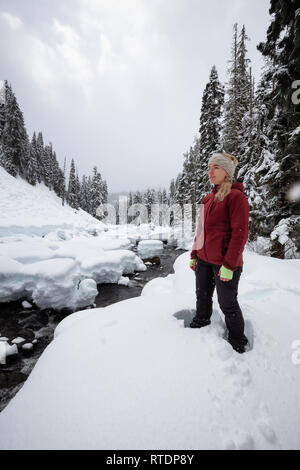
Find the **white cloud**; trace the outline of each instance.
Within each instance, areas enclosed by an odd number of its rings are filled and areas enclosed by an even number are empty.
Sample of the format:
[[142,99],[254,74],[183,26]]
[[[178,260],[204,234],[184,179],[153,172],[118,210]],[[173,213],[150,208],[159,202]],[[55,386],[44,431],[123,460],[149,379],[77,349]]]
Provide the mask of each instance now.
[[93,69],[93,64],[85,57],[80,36],[71,26],[65,25],[55,18],[53,18],[53,30],[56,35],[62,38],[61,42],[56,43],[55,49],[57,54],[57,59],[63,67],[60,72],[68,82],[72,82],[81,89],[84,95],[88,98],[92,91]]
[[[18,63],[22,65],[22,72],[29,76],[43,92],[43,96],[46,101],[54,101],[58,102],[61,98],[61,87],[73,85],[88,99],[91,94],[91,90],[93,74],[91,65],[88,60],[84,57],[84,53],[81,49],[81,38],[71,26],[64,24],[54,17],[52,21],[53,40],[47,43],[39,37],[34,34],[30,29],[24,29],[20,30],[18,36],[12,34],[10,38],[10,45],[13,55]],[[14,32],[23,23],[19,18],[7,13],[2,13],[1,16],[9,25]]]
[[7,12],[1,12],[0,16],[7,24],[13,31],[15,31],[21,28],[23,25],[22,21],[18,17]]
[[113,95],[120,102],[126,105],[130,105],[134,99],[139,99],[141,93],[145,93],[145,87],[150,85],[153,90],[160,88],[162,92],[168,90],[165,84],[174,76],[169,43],[167,35],[157,29],[157,7],[161,2],[161,0],[146,2],[135,0],[124,1],[112,0],[108,2],[103,0],[79,0],[78,22],[81,32],[81,37],[85,44],[86,51],[93,51],[93,61],[95,61],[95,88],[99,87]]
[[[167,82],[174,76],[169,43],[166,34],[156,29],[156,10],[161,1],[145,2],[138,0],[121,1],[117,0],[78,0],[78,9],[74,9],[72,25],[67,24],[57,17],[53,17],[50,28],[51,36],[47,38],[36,34],[32,29],[23,28],[18,37],[11,36],[10,43],[14,55],[23,66],[25,72],[38,86],[44,93],[44,98],[57,101],[61,98],[62,88],[71,85],[86,98],[87,103],[94,104],[95,95],[101,99],[102,95],[130,107],[134,99],[139,99],[145,92],[145,86],[155,90],[161,89],[160,93],[168,92]],[[24,23],[18,18],[7,12],[0,15],[14,30]]]

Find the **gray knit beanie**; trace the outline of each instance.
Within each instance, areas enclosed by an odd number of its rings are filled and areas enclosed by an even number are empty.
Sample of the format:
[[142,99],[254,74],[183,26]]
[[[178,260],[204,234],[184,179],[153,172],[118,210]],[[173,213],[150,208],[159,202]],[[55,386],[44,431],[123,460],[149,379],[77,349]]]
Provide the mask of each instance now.
[[228,158],[222,153],[215,153],[209,158],[208,165],[212,164],[216,164],[223,168],[228,174],[232,180],[235,170],[236,166],[234,162]]

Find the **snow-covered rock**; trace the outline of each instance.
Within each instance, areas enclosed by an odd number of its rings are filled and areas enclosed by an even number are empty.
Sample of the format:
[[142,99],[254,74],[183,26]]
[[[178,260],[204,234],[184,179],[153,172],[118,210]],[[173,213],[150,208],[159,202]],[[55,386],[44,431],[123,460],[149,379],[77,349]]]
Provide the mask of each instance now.
[[130,279],[127,277],[121,276],[118,282],[118,285],[128,286],[130,282]]
[[32,343],[26,343],[22,345],[22,349],[26,351],[31,351],[33,348],[34,347]]
[[21,343],[25,343],[26,341],[25,339],[21,337],[18,337],[14,339],[11,342],[12,344],[16,344],[17,345]]
[[[0,345],[0,364],[6,364],[6,360],[8,356],[13,356],[18,354],[18,348],[16,344],[11,345],[6,341],[2,342],[1,340]],[[0,443],[0,447],[1,449],[1,445]]]

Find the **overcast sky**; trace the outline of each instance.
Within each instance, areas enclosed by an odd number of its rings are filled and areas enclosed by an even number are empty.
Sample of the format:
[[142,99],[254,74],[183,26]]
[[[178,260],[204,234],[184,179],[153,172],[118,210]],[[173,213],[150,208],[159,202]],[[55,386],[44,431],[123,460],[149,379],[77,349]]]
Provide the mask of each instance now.
[[168,189],[170,181],[182,169],[183,155],[193,143],[194,137],[198,132],[202,94],[209,77],[212,64],[216,65],[221,81],[225,83],[235,21],[241,27],[244,23],[249,37],[248,52],[257,81],[264,61],[255,45],[265,40],[270,18],[268,10],[271,0],[27,0],[0,0],[0,79],[7,79],[12,86],[24,116],[28,133],[31,139],[33,131],[42,131],[45,143],[51,141],[61,166],[66,156],[68,167],[73,156],[80,174],[90,174],[95,164],[106,180],[110,191],[134,190],[160,186]]

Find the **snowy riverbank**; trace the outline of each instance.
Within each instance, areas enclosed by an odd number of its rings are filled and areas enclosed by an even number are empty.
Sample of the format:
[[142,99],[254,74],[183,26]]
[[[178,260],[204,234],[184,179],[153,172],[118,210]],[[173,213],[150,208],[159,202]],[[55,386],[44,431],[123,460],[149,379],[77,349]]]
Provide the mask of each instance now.
[[[62,206],[60,199],[43,184],[33,187],[21,178],[14,178],[0,167],[0,210],[1,214],[0,229],[0,303],[23,299],[33,302],[39,308],[52,308],[58,310],[65,308],[75,310],[94,303],[98,283],[118,283],[127,285],[128,281],[127,274],[146,270],[146,265],[142,262],[141,257],[155,255],[164,247],[160,239],[168,239],[168,231],[150,224],[121,226],[106,225],[81,210],[75,210],[67,205]],[[153,239],[138,255],[131,250],[138,240]]]
[[214,297],[214,317],[211,325],[200,330],[184,328],[184,318],[190,320],[195,305],[194,274],[188,267],[189,252],[179,256],[174,265],[175,273],[149,282],[145,287],[141,297],[126,300],[104,308],[76,312],[61,322],[56,329],[54,341],[45,350],[25,384],[0,415],[0,449],[253,449],[300,449],[299,354],[300,327],[298,306],[300,291],[296,282],[300,273],[300,260],[279,260],[257,255],[246,251],[244,270],[240,283],[240,302],[245,318],[251,325],[253,332],[253,350],[239,356],[223,338],[224,324]]

